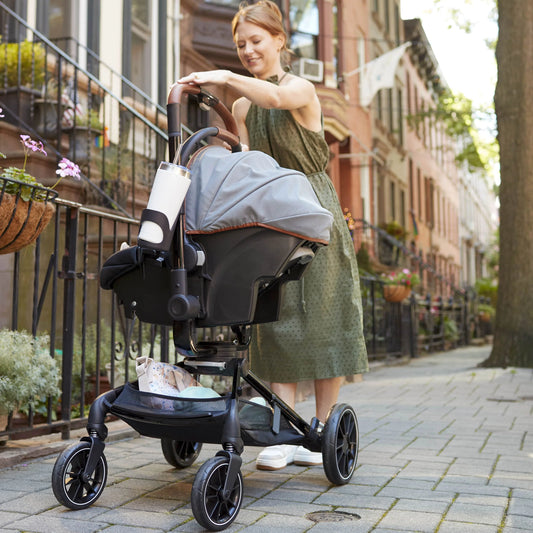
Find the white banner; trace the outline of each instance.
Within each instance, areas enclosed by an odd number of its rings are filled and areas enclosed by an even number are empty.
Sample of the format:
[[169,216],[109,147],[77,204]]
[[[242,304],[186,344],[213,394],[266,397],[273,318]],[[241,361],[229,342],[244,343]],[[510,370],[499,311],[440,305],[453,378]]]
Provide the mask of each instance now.
[[361,68],[360,81],[360,104],[365,107],[369,105],[377,91],[383,88],[393,88],[395,73],[399,62],[406,48],[411,45],[411,42],[407,42],[367,63]]

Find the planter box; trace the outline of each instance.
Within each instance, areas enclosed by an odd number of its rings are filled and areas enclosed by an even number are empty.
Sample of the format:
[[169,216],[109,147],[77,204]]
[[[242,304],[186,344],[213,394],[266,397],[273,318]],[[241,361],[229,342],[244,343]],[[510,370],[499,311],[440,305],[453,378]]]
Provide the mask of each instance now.
[[9,110],[5,113],[5,118],[1,119],[9,123],[19,126],[29,125],[33,126],[33,102],[40,97],[40,92],[26,87],[10,87],[5,89],[0,89],[0,99],[3,103],[4,111]]
[[385,300],[389,302],[394,303],[400,302],[409,297],[411,292],[411,288],[405,285],[383,285],[383,292]]
[[[6,178],[0,178],[0,254],[4,254],[16,252],[33,243],[47,226],[55,212],[55,207],[53,203],[58,193],[46,189],[25,184]],[[23,188],[32,190],[32,199],[25,201],[20,195]],[[11,194],[6,191],[7,184],[18,189],[17,194]],[[38,201],[33,199],[38,190],[44,197]]]

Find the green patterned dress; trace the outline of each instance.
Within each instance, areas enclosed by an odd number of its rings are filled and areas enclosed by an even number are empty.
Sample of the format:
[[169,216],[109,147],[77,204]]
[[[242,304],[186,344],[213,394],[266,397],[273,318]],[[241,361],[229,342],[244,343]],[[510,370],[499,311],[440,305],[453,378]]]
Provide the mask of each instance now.
[[273,382],[295,382],[356,374],[369,370],[363,331],[361,300],[357,264],[353,245],[335,189],[325,170],[330,154],[322,132],[313,132],[301,126],[287,110],[264,109],[252,104],[246,118],[250,144],[250,149],[262,151],[272,156],[282,167],[295,169],[306,174],[321,204],[334,215],[329,246],[320,249],[301,280],[286,283],[279,321],[255,326],[250,349],[251,368],[262,379]]

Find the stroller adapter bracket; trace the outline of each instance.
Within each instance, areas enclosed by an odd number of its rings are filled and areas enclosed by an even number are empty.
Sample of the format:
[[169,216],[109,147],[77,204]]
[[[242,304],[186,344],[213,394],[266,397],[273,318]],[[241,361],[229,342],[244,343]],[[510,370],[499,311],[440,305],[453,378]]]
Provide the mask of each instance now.
[[169,314],[175,321],[182,321],[198,317],[200,313],[200,304],[199,299],[195,296],[187,294],[187,269],[177,268],[171,270],[170,274],[171,282],[171,286],[174,293],[169,299],[167,306]]

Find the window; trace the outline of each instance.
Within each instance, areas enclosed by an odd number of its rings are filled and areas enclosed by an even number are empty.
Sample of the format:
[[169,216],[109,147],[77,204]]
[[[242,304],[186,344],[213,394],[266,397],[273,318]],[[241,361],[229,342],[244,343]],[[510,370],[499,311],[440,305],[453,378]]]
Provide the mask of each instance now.
[[394,29],[395,33],[394,38],[397,45],[401,44],[400,43],[400,10],[398,4],[394,3]]
[[405,202],[405,191],[401,190],[400,193],[400,222],[403,227],[406,227],[406,220],[405,213],[406,215]]
[[401,90],[398,88],[397,95],[398,107],[397,111],[398,133],[398,142],[402,147],[404,143],[403,126],[403,109],[402,98],[403,94]]
[[207,4],[208,3],[219,4],[223,5],[232,6],[236,8],[238,8],[242,0],[205,0]]
[[290,48],[300,57],[318,59],[319,12],[318,6],[316,0],[291,0],[289,11],[289,17],[291,29],[290,42]]
[[394,132],[394,123],[393,102],[393,90],[392,88],[387,90],[388,112],[388,122],[390,134]]
[[417,185],[418,207],[418,216],[419,220],[422,220],[422,204],[423,206],[422,199],[422,182],[421,171],[419,167],[417,170]]
[[341,37],[339,34],[339,20],[342,20],[342,15],[336,0],[334,0],[332,5],[333,23],[333,37],[332,41],[333,51],[333,57],[334,71],[333,73],[336,85],[339,86],[339,80],[342,76],[340,41]]
[[396,193],[396,188],[395,184],[392,180],[390,183],[390,202],[391,216],[393,220],[396,220],[396,203],[395,199]]
[[414,211],[414,181],[413,162],[411,158],[409,158],[408,163],[408,169],[409,191],[409,207],[411,211]]
[[150,66],[151,50],[151,14],[152,0],[132,0],[131,5],[132,10],[131,39],[131,81],[138,87],[149,95],[151,87],[151,70]]
[[79,34],[76,22],[76,11],[75,3],[68,0],[50,0],[48,11],[48,37],[61,49],[79,61],[78,52],[75,42],[70,39]]

